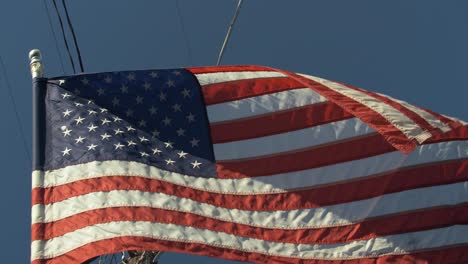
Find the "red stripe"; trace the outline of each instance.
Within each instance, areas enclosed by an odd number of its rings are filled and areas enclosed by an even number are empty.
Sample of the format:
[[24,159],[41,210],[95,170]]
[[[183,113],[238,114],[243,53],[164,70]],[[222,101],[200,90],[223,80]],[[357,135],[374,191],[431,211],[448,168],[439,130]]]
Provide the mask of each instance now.
[[212,141],[214,144],[247,139],[265,136],[292,131],[305,128],[342,120],[353,117],[350,113],[346,112],[342,108],[331,102],[324,102],[298,108],[290,109],[269,114],[239,120],[224,122],[214,123],[210,125]]
[[257,211],[290,210],[309,208],[313,208],[371,198],[382,195],[412,189],[464,181],[468,179],[468,160],[458,160],[415,167],[405,168],[383,174],[375,175],[352,181],[344,181],[328,185],[282,193],[245,195],[222,194],[193,189],[162,181],[137,177],[131,177],[119,176],[88,179],[50,188],[35,188],[32,192],[33,204],[50,204],[62,201],[72,197],[95,192],[106,192],[114,190],[140,190],[145,192],[162,193],[185,198],[202,203],[205,203],[220,207]]
[[406,154],[415,149],[417,145],[415,141],[406,137],[403,133],[378,113],[372,109],[364,105],[321,84],[291,72],[280,70],[277,71],[285,74],[301,82],[308,87],[312,88],[313,90],[342,107],[347,111],[357,117],[383,135],[386,140],[397,149]]
[[441,131],[437,128],[436,128],[429,124],[426,120],[416,113],[397,102],[387,97],[368,91],[355,87],[345,84],[339,83],[353,90],[355,90],[377,99],[391,106],[399,111],[409,118],[424,130],[428,131],[433,135],[439,134]]
[[244,65],[245,66],[239,65],[241,66],[215,66],[199,67],[187,68],[185,69],[195,74],[209,73],[224,72],[231,72],[252,71],[275,71],[270,68],[262,66]]
[[207,105],[216,104],[255,96],[299,88],[305,88],[303,84],[287,77],[275,77],[273,78],[263,78],[232,81],[225,83],[219,83],[203,86],[202,90],[206,106]]
[[468,245],[461,245],[440,249],[434,249],[422,252],[412,253],[404,255],[391,255],[378,257],[344,260],[322,260],[300,259],[289,257],[268,256],[264,254],[249,252],[245,252],[233,249],[216,247],[198,243],[193,243],[169,241],[155,239],[143,237],[129,236],[103,240],[87,244],[55,258],[42,260],[34,260],[31,264],[49,264],[80,263],[101,255],[112,254],[124,251],[133,250],[150,250],[186,253],[247,262],[258,263],[285,264],[285,263],[318,264],[336,264],[340,263],[353,264],[375,264],[392,263],[409,264],[438,263],[466,263],[468,260]]
[[423,108],[420,108],[428,112],[440,120],[440,121],[449,126],[453,129],[455,129],[461,126],[463,126],[461,123],[455,120],[450,119],[438,113],[434,112],[431,110]]
[[38,224],[32,225],[32,240],[48,240],[88,226],[112,222],[127,221],[139,221],[180,225],[209,230],[216,232],[222,232],[234,235],[275,242],[309,244],[335,244],[375,238],[380,236],[393,235],[458,225],[468,224],[468,202],[459,205],[429,208],[422,210],[414,211],[371,219],[358,223],[335,227],[300,229],[282,229],[264,228],[218,220],[189,213],[144,207],[116,207],[87,211],[52,223]]
[[217,167],[218,177],[223,178],[241,178],[250,177],[271,175],[314,168],[368,157],[394,151],[396,150],[378,133],[371,134],[342,141],[336,141],[332,143],[313,147],[309,149],[298,150],[294,152],[289,152],[268,156],[230,161],[221,161],[217,162]]

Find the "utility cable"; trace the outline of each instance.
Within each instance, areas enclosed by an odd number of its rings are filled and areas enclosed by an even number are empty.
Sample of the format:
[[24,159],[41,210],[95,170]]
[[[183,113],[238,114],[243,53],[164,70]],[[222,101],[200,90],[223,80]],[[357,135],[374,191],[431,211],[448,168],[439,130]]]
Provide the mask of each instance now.
[[29,150],[28,144],[27,144],[25,135],[23,127],[20,119],[16,102],[14,98],[12,90],[8,79],[5,65],[1,56],[0,57],[0,62],[1,66],[2,66],[5,83],[7,87],[8,93],[11,101],[13,105],[14,113],[15,111],[15,116],[20,133],[20,136],[23,142],[23,145],[26,153],[29,160],[30,164],[32,163],[31,158],[31,154]]
[[64,74],[65,74],[65,70],[62,57],[59,49],[58,42],[54,28],[52,23],[50,14],[48,8],[46,0],[43,0],[44,7],[46,12],[49,24],[50,29],[52,33],[55,43],[56,50],[58,55],[63,73]]
[[189,60],[190,66],[193,65],[193,61],[191,52],[189,40],[187,36],[186,29],[185,31],[184,22],[181,13],[178,0],[175,1],[177,12],[177,14],[180,22],[181,28],[186,46],[187,52],[187,53]]
[[78,56],[80,68],[81,72],[84,72],[84,69],[81,55],[79,47],[77,41],[73,26],[70,19],[67,7],[65,0],[62,0],[62,2],[65,12],[68,24],[69,27],[72,34],[73,39],[76,50]]
[[224,50],[229,40],[231,33],[233,27],[235,23],[240,10],[241,5],[243,0],[239,0],[238,3],[234,16],[229,27],[221,49],[218,57],[217,64],[215,65],[219,65],[222,59],[224,52]]
[[61,16],[56,3],[56,0],[53,0],[53,4],[57,15],[59,19],[61,30],[66,49],[68,54],[71,65],[74,73],[76,73],[76,71],[74,63],[69,47],[68,42],[66,38],[62,20]]

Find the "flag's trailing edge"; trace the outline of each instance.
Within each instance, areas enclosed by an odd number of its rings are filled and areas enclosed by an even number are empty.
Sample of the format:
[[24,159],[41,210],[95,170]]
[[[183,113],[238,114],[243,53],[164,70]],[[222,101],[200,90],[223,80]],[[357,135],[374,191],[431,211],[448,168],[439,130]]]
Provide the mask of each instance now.
[[466,123],[390,97],[321,78],[258,66],[224,66],[182,69],[96,73],[34,80],[34,159],[32,179],[32,263],[80,263],[96,256],[128,250],[157,250],[181,252],[259,263],[385,263],[468,262],[468,131]]

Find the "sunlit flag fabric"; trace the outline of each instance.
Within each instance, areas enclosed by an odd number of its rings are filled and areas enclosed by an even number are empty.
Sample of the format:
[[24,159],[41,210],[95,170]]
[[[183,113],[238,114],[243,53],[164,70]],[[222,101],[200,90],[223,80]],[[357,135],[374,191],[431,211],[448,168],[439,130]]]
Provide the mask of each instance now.
[[468,261],[468,146],[467,123],[386,96],[321,78],[258,66],[226,66],[165,70],[112,72],[35,79],[34,88],[38,94],[36,105],[35,157],[32,188],[32,247],[31,258],[33,263],[79,263],[96,256],[129,250],[156,250],[182,252],[259,263],[416,263],[420,262],[443,263]]

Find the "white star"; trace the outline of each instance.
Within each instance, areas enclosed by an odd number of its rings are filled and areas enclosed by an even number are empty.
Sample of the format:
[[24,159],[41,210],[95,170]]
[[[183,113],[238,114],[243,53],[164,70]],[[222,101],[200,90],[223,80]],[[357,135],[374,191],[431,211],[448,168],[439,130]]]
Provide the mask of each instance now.
[[67,146],[63,151],[61,151],[63,154],[63,156],[70,155],[71,148],[70,150]]
[[130,140],[131,141],[127,141],[127,146],[131,147],[132,146],[137,145],[134,141]]
[[151,90],[151,83],[145,82],[143,86],[145,91],[147,91]]
[[123,84],[120,88],[122,94],[123,93],[124,94],[128,93],[128,86],[124,85]]
[[181,73],[180,71],[179,71],[173,71],[173,74],[177,76],[182,74]]
[[64,128],[66,129],[62,132],[64,135],[64,137],[72,135],[70,133],[73,131],[67,128]]
[[65,84],[65,80],[59,80],[59,85],[64,85]]
[[87,132],[96,131],[96,128],[98,128],[98,126],[96,126],[92,123],[91,122],[90,126],[87,127],[89,131]]
[[63,113],[63,117],[65,117],[70,116],[70,115],[72,111],[68,109],[65,109],[67,110],[61,113]]
[[146,126],[146,121],[144,120],[140,120],[139,125],[139,126],[144,127]]
[[172,107],[174,112],[180,112],[181,110],[181,105],[179,104],[174,104]]
[[188,153],[181,151],[177,153],[180,159],[181,158],[185,158]]
[[88,103],[86,104],[90,104],[95,103],[91,100],[88,100]]
[[167,83],[168,87],[174,87],[175,85],[174,86],[174,81],[173,81],[169,79],[166,83]]
[[80,137],[76,138],[75,139],[76,144],[81,143],[83,143],[83,139],[84,141],[85,137],[78,136]]
[[108,76],[103,80],[107,83],[111,83],[112,81],[112,77],[110,76]]
[[203,163],[201,163],[196,160],[194,162],[190,163],[193,167],[194,168],[200,168],[200,165]]
[[113,121],[118,123],[118,122],[122,121],[122,119],[118,117],[113,117]]
[[165,160],[167,165],[172,165],[176,162],[170,159],[167,159]]
[[133,116],[134,111],[132,109],[128,109],[126,112],[126,116],[128,117]]
[[165,126],[167,126],[171,124],[171,119],[166,116],[164,120],[163,118],[163,122]]
[[88,85],[89,83],[89,81],[86,77],[81,80],[81,81],[84,85]]
[[134,73],[130,73],[127,75],[127,79],[130,80],[135,80],[135,74]]
[[173,148],[173,145],[174,143],[170,141],[166,141],[168,142],[163,142],[166,148]]
[[108,111],[108,110],[104,108],[100,108],[100,112],[103,113]]
[[100,88],[97,90],[98,94],[99,95],[103,95],[105,92],[106,91],[102,88]]
[[88,115],[94,115],[98,113],[97,112],[93,110],[88,110],[88,114],[89,113]]
[[71,97],[71,95],[67,93],[63,93],[65,94],[61,94],[64,100],[65,99],[69,97]]
[[115,106],[119,105],[120,101],[117,97],[114,97],[112,101],[113,106]]
[[115,135],[122,134],[125,132],[119,129],[116,129],[115,131],[114,129]]
[[114,144],[115,148],[115,150],[118,150],[123,148],[125,146],[121,144],[120,143],[120,142],[116,144]]
[[84,105],[83,104],[76,102],[74,103],[76,107],[80,107]]
[[106,118],[105,118],[101,120],[102,122],[101,126],[102,125],[104,125],[112,122]]
[[150,75],[152,78],[157,78],[158,77],[158,73],[156,72],[151,72]]
[[161,91],[159,95],[160,101],[163,102],[161,101],[166,101],[167,99],[167,94]]
[[159,155],[159,153],[163,152],[157,148],[153,148],[152,151],[153,151],[153,155]]
[[200,141],[200,140],[193,138],[192,139],[190,142],[192,147],[198,146],[198,145]]
[[190,90],[189,90],[186,88],[185,88],[181,91],[181,95],[182,94],[184,98],[189,97],[190,97]]
[[153,138],[158,137],[159,137],[160,133],[159,131],[155,129],[156,130],[152,131],[152,136]]
[[136,99],[136,103],[138,104],[142,104],[143,101],[143,97],[139,96],[137,96]]
[[107,138],[107,140],[112,136],[106,133],[101,135],[100,135],[102,139],[102,140],[106,140]]
[[131,126],[127,126],[126,129],[127,127],[127,131],[135,131],[136,129]]
[[149,109],[150,115],[155,115],[157,112],[157,108],[153,106]]
[[185,130],[181,128],[179,128],[176,132],[178,136],[184,136],[185,134]]
[[139,137],[140,142],[148,142],[149,140],[143,136]]
[[86,119],[84,118],[83,118],[80,116],[77,117],[79,118],[73,119],[76,121],[76,125],[77,125],[84,122],[82,121]]
[[188,113],[190,114],[186,116],[187,119],[189,123],[196,121],[195,120],[195,115],[191,114],[193,113]]
[[96,145],[92,144],[87,146],[89,152],[90,149],[91,150],[96,150],[94,149],[98,146]]
[[147,157],[150,155],[145,152],[140,152],[142,158],[143,157]]

